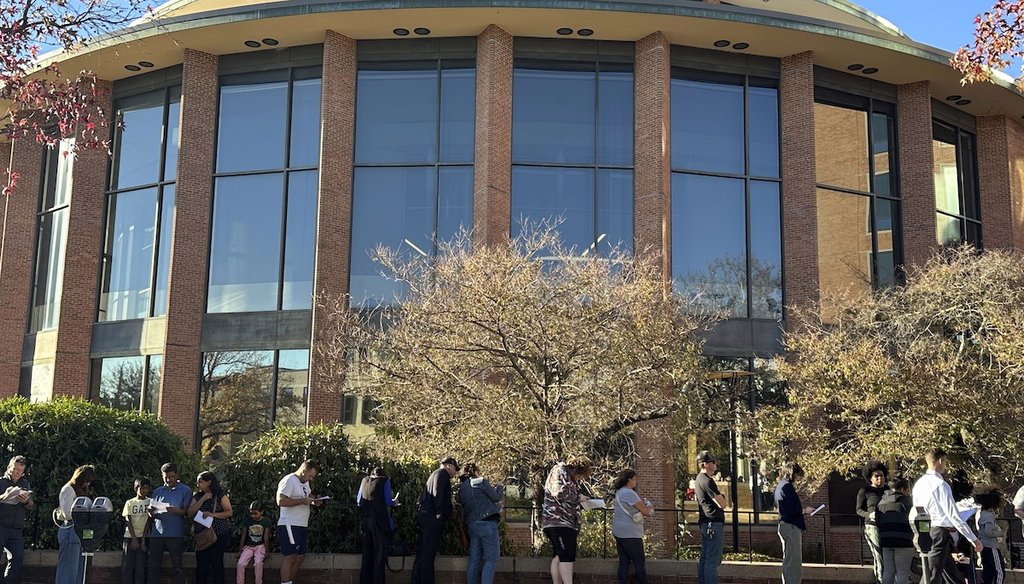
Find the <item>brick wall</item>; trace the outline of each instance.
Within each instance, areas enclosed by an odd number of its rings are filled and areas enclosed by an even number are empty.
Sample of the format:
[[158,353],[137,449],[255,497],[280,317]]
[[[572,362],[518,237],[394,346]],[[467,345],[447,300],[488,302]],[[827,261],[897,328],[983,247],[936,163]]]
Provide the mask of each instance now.
[[937,247],[933,166],[931,98],[928,81],[918,82],[897,87],[897,124],[899,144],[900,176],[900,190],[902,201],[904,254],[905,264],[909,267],[925,262]]
[[[352,200],[352,169],[355,117],[356,41],[332,31],[327,31],[324,42],[321,124],[321,144],[320,177],[317,222],[314,298],[317,303],[322,299],[339,297],[348,291]],[[309,393],[308,398],[308,422],[313,423],[338,421],[341,414],[341,387],[339,382],[327,373],[316,348],[331,340],[324,337],[324,323],[326,316],[320,306],[314,306],[313,314]]]
[[510,213],[513,55],[513,39],[511,35],[495,25],[490,25],[477,37],[476,94],[473,217],[475,244],[499,245],[508,239],[511,219]]
[[[1016,247],[1015,235],[1022,223],[1019,214],[1022,194],[1020,168],[1014,173],[1014,162],[1011,158],[1011,139],[1018,124],[1001,115],[977,117],[977,139],[980,199],[982,208],[984,246],[988,249],[1002,248],[1007,249]],[[1021,155],[1018,141],[1016,155]]]
[[814,121],[814,94],[813,53],[805,52],[783,58],[781,64],[780,91],[780,114],[782,161],[782,204],[783,238],[785,318],[790,319],[792,308],[813,305],[818,299],[817,207],[816,196]]
[[218,95],[217,57],[186,48],[184,59],[182,86],[180,144],[178,156],[175,218],[173,223],[164,360],[159,401],[159,417],[191,446],[195,427],[202,321],[205,309],[212,194],[212,166],[215,154],[214,146]]
[[[26,330],[32,283],[35,250],[36,222],[43,151],[43,146],[31,140],[25,139],[17,142],[0,144],[0,168],[6,169],[9,163],[13,163],[13,169],[20,174],[17,188],[6,202],[8,206],[3,245],[3,255],[0,259],[0,327],[6,333],[0,336],[0,397],[17,396],[24,335]],[[8,177],[5,172],[0,180],[5,185]]]
[[[54,367],[53,393],[83,398],[87,398],[89,389],[91,333],[96,314],[100,262],[103,244],[103,217],[108,159],[106,150],[90,149],[78,152],[74,161],[67,233],[65,263],[63,275]],[[109,115],[112,110],[111,84],[101,81],[98,85],[97,104]]]

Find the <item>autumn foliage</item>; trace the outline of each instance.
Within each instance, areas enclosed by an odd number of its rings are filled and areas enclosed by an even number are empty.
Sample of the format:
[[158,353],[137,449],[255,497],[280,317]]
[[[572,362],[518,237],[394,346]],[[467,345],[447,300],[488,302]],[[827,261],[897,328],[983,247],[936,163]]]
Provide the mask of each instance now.
[[[1024,0],[998,0],[989,11],[977,16],[974,22],[975,26],[974,37],[970,44],[959,49],[951,59],[951,65],[963,74],[962,83],[968,83],[991,80],[994,71],[1004,70],[1010,66],[1012,61],[1024,58],[1024,48],[1021,43],[1024,38]],[[1018,76],[1017,83],[1018,87],[1024,88],[1024,78]]]

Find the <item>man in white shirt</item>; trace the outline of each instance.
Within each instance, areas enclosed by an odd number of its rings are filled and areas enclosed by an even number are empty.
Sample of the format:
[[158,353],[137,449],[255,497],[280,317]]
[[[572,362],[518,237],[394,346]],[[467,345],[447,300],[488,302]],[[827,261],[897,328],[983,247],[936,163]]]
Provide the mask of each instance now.
[[942,476],[947,469],[945,451],[936,448],[928,451],[924,456],[929,470],[914,484],[912,495],[914,508],[910,518],[912,523],[917,514],[917,508],[923,509],[930,519],[930,528],[929,533],[931,544],[929,549],[921,549],[923,572],[922,584],[961,584],[964,580],[959,574],[952,557],[954,543],[953,534],[957,532],[971,542],[978,553],[982,552],[983,546],[971,529],[958,515],[950,486]]
[[323,501],[313,496],[309,482],[317,475],[317,464],[311,460],[305,460],[295,472],[287,475],[280,480],[277,490],[277,503],[280,508],[277,531],[277,539],[281,548],[283,557],[280,576],[282,584],[291,584],[300,568],[307,550],[310,507],[322,505]]
[[1022,533],[1024,533],[1024,485],[1018,489],[1012,502],[1014,513],[1022,522]]

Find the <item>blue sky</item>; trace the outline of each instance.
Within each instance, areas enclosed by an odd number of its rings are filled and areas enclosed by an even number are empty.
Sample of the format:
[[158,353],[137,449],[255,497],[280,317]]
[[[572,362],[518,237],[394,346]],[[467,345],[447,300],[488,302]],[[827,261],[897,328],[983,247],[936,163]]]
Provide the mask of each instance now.
[[906,33],[914,40],[952,52],[970,41],[973,28],[973,20],[976,15],[990,9],[995,0],[852,0],[857,4],[874,13],[884,17]]

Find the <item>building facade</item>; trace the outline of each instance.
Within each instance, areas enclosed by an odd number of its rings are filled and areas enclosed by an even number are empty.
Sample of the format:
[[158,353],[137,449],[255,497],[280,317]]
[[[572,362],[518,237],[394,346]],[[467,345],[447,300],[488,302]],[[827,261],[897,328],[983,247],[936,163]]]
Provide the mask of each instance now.
[[[350,293],[355,307],[390,301],[396,292],[368,255],[379,243],[430,256],[438,240],[469,227],[481,246],[515,236],[525,220],[562,217],[561,236],[583,254],[618,245],[659,254],[666,280],[732,315],[707,336],[708,354],[760,366],[778,352],[791,309],[842,291],[897,284],[901,270],[920,263],[942,244],[964,240],[985,248],[1024,248],[1024,98],[1007,83],[962,87],[944,52],[916,43],[883,20],[844,0],[626,1],[513,0],[421,2],[235,2],[175,0],[124,33],[98,40],[81,53],[60,57],[63,70],[92,69],[110,90],[105,107],[124,124],[112,133],[113,151],[67,157],[28,142],[0,144],[22,177],[8,212],[0,286],[0,393],[44,400],[61,393],[154,413],[212,460],[274,424],[341,420],[356,427],[371,422],[373,403],[332,391],[317,367],[317,346],[324,336],[314,297]],[[667,501],[673,500],[672,445],[641,434],[641,471]],[[666,515],[656,527],[670,538],[675,522]]]

